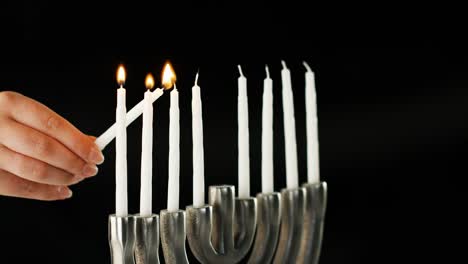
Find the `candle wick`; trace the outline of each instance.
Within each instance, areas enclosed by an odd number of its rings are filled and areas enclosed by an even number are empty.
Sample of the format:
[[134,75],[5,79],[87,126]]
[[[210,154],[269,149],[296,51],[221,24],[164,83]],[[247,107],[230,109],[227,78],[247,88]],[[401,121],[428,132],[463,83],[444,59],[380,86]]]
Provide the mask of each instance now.
[[312,73],[313,72],[307,62],[303,61],[303,65],[304,65],[307,71]]
[[241,66],[239,64],[238,67],[240,74],[241,77],[244,77]]
[[198,70],[195,78],[195,86],[198,86],[198,82],[199,72]]
[[281,61],[283,68],[283,69],[287,69],[287,68],[286,64],[284,60]]
[[270,78],[270,75],[268,65],[265,66],[267,78]]
[[177,90],[176,83],[174,81],[173,90]]

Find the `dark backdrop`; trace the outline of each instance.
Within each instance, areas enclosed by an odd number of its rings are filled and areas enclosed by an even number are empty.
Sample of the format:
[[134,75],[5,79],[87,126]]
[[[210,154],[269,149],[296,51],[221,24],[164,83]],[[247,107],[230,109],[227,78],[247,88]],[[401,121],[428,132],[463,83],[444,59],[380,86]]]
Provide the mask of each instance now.
[[[159,79],[164,60],[171,60],[178,76],[181,114],[181,206],[191,205],[192,167],[190,93],[196,71],[200,70],[200,85],[202,89],[204,121],[206,184],[237,184],[237,64],[241,64],[248,79],[251,156],[251,193],[260,192],[261,122],[261,98],[265,63],[270,66],[275,91],[275,190],[285,187],[283,134],[280,77],[280,60],[285,59],[292,72],[296,117],[300,178],[303,183],[306,178],[304,91],[304,70],[300,62],[307,61],[316,72],[321,156],[321,178],[329,183],[329,203],[321,263],[397,263],[407,260],[417,261],[441,257],[448,263],[463,246],[453,241],[458,238],[457,224],[463,222],[456,213],[464,208],[461,204],[467,152],[468,53],[464,49],[439,45],[453,43],[449,37],[440,38],[427,29],[396,33],[377,27],[365,33],[351,25],[353,17],[337,22],[333,16],[316,19],[322,10],[288,2],[276,5],[265,1],[255,8],[252,4],[215,2],[183,4],[116,2],[104,5],[74,1],[53,2],[49,1],[9,1],[0,3],[0,89],[17,91],[45,103],[85,132],[97,136],[113,124],[115,104],[115,71],[119,63],[125,63],[128,75],[127,90],[129,108],[143,98],[145,74],[150,71]],[[106,160],[97,176],[73,187],[74,196],[71,200],[49,203],[4,197],[0,197],[0,263],[110,263],[107,236],[107,216],[114,212],[114,143],[104,150]],[[154,177],[154,210],[166,209],[169,98],[166,94],[155,103]],[[128,128],[129,212],[138,212],[141,135],[141,119]]]

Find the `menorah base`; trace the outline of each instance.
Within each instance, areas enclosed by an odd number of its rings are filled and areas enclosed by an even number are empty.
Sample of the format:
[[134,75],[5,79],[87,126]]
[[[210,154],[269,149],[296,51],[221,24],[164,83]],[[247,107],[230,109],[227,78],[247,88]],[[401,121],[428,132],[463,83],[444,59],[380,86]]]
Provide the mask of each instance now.
[[232,264],[240,262],[248,252],[252,244],[255,232],[256,224],[256,202],[255,198],[235,199],[234,196],[235,191],[234,186],[225,185],[221,186],[210,186],[209,191],[209,200],[210,205],[197,208],[191,206],[187,207],[187,237],[194,256],[202,263],[207,264],[214,264],[221,263]]

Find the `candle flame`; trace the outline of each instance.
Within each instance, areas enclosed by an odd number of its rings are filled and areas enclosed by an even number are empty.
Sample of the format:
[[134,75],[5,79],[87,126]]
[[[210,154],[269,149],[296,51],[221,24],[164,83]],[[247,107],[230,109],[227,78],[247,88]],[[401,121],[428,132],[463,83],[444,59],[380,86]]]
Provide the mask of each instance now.
[[124,66],[122,64],[120,65],[119,66],[117,72],[117,81],[120,86],[124,86],[123,85],[125,82],[126,78],[126,74]]
[[174,84],[176,80],[176,76],[171,64],[168,62],[167,62],[164,67],[162,74],[162,84],[165,89],[170,89]]
[[148,90],[151,90],[154,86],[155,82],[153,77],[151,73],[148,73],[145,80],[145,85]]

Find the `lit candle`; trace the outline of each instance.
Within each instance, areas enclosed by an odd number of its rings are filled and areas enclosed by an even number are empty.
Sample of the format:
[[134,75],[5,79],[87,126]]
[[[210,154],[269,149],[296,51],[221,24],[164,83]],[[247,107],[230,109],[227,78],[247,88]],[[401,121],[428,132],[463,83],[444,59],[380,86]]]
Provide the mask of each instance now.
[[273,165],[273,101],[272,80],[270,77],[268,66],[266,66],[266,77],[264,80],[263,103],[262,110],[262,166],[262,193],[269,193],[273,192],[274,188]]
[[169,88],[174,84],[174,88],[170,94],[170,107],[169,130],[169,165],[168,170],[169,174],[168,183],[168,192],[167,209],[170,213],[179,210],[179,188],[180,166],[180,144],[179,146],[180,138],[179,105],[179,94],[175,84],[175,75],[169,64],[166,64],[166,67],[163,73],[163,84],[165,88]]
[[284,127],[285,147],[286,169],[287,188],[298,188],[298,173],[297,150],[296,135],[295,124],[294,109],[293,96],[290,72],[286,65],[284,61],[282,61],[283,68],[281,72],[282,80],[282,93],[283,107]]
[[247,81],[243,73],[240,64],[238,67],[240,75],[238,79],[238,186],[239,184],[238,197],[241,198],[248,198],[250,195],[250,175],[249,152],[249,139],[248,116],[248,109],[247,86]]
[[[114,124],[106,130],[103,134],[97,138],[95,142],[98,147],[102,150],[116,137],[116,124]],[[126,121],[125,125],[128,126],[142,114],[143,110],[143,108],[144,100],[142,100],[129,111],[126,114]],[[164,93],[163,89],[159,88],[158,88],[151,92],[151,100],[153,103]]]
[[116,216],[120,217],[124,217],[128,215],[127,186],[127,153],[126,122],[126,91],[123,85],[125,81],[125,70],[122,65],[118,67],[117,78],[120,87],[117,91],[116,123],[116,194]]
[[194,86],[192,88],[192,127],[193,149],[193,205],[195,208],[204,206],[205,202],[204,198],[205,194],[204,185],[204,159],[203,136],[202,106],[200,91],[200,87],[198,85],[198,73],[197,73]]
[[315,78],[314,73],[306,62],[304,62],[304,65],[307,70],[305,74],[306,89],[305,93],[306,113],[306,120],[307,142],[307,158],[308,180],[309,183],[316,183],[320,182],[319,171],[319,152],[318,129],[317,106],[316,99]]
[[143,106],[143,117],[142,140],[141,169],[140,205],[140,215],[145,217],[152,216],[152,162],[153,140],[153,111],[151,94],[151,90],[154,85],[154,77],[149,73],[146,78],[145,83],[147,90],[144,95]]

